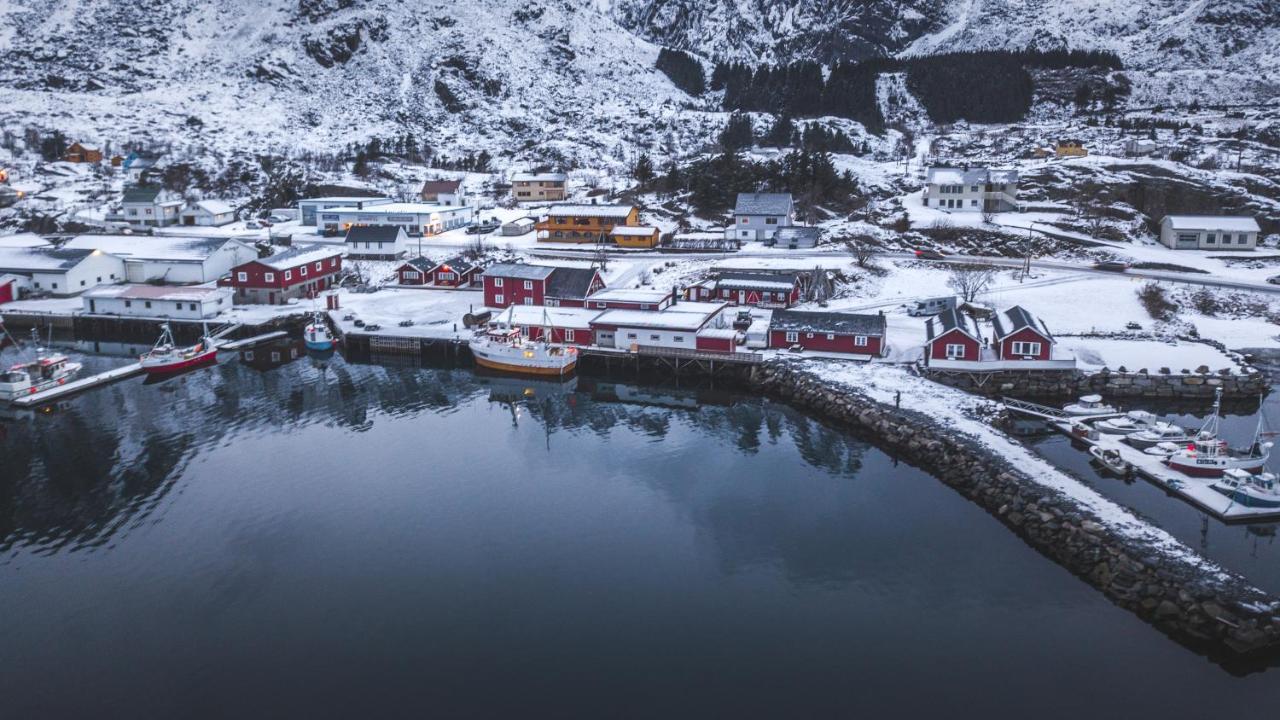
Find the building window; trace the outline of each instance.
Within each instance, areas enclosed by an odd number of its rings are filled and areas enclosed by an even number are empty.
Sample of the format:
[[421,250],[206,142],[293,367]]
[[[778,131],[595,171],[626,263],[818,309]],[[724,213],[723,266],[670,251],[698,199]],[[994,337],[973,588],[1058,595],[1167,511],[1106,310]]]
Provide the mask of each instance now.
[[806,339],[813,339],[814,337],[814,333],[809,332],[811,333],[806,333]]
[[287,270],[284,274],[284,280],[287,282],[291,280],[292,278],[292,272],[291,270]]
[[496,305],[501,305],[505,303],[505,296],[502,294],[497,294],[494,299]]
[[302,277],[306,277],[308,269],[305,265],[300,267],[300,274]]
[[860,335],[855,337],[854,345],[858,347],[864,347],[868,345],[869,341],[868,336]]
[[656,342],[661,340],[661,336],[657,334],[651,334],[649,337],[650,341]]
[[237,280],[240,282],[247,282],[248,279],[247,272],[237,272]]
[[144,302],[144,307],[148,309],[152,308],[152,304],[149,300]]
[[[1213,233],[1208,233],[1205,238],[1205,242],[1208,244],[1216,244],[1216,235]],[[1230,243],[1230,234],[1223,234],[1223,241],[1225,245]]]
[[403,278],[406,280],[417,280],[419,277],[419,272],[411,270],[407,270],[403,272]]
[[125,308],[131,308],[132,304],[131,300],[125,300],[124,303]]
[[788,331],[785,335],[785,341],[789,343],[793,343],[798,342],[799,338],[797,332],[793,331]]
[[274,273],[265,273],[264,276],[265,281],[269,283],[274,282]]
[[678,336],[673,336],[673,341],[679,343],[683,343],[684,341],[684,336],[680,336],[676,335]]
[[1198,234],[1194,233],[1179,233],[1177,236],[1177,241],[1181,243],[1194,243],[1198,241]]
[[[315,263],[315,270],[320,273],[323,269],[323,263],[324,262],[320,261]],[[382,246],[382,243],[379,243],[379,250]]]
[[769,217],[765,219],[766,225],[778,225],[778,218]]
[[966,355],[966,350],[964,344],[947,344],[945,347],[945,355],[947,359],[964,359]]
[[503,288],[503,278],[493,278],[493,284],[495,288]]
[[560,307],[560,300],[553,298],[549,298],[545,300],[544,304],[549,307]]
[[525,297],[523,301],[523,305],[530,306],[534,304],[533,299],[532,297]]
[[532,290],[533,288],[533,282],[531,281],[526,280],[525,282],[524,280],[524,289],[527,290]]
[[1030,342],[1016,341],[1012,343],[1012,354],[1017,355],[1039,355],[1041,351],[1041,343],[1037,342]]
[[832,341],[835,339],[835,335],[832,333],[828,333],[827,335],[826,333],[826,338],[828,341]]
[[564,329],[564,342],[575,342],[575,330],[571,329]]

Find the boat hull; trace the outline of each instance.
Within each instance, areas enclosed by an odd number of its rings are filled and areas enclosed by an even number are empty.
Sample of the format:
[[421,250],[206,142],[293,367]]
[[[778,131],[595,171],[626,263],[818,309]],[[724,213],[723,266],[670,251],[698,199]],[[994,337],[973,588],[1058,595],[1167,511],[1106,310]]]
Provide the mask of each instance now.
[[566,365],[559,367],[544,367],[525,365],[516,363],[504,362],[500,360],[488,358],[478,354],[474,354],[476,364],[487,369],[509,373],[538,376],[558,376],[572,373],[576,368],[576,359],[569,361]]
[[1222,487],[1215,483],[1210,485],[1213,490],[1229,498],[1234,502],[1245,507],[1272,508],[1280,508],[1280,498],[1276,498],[1260,497],[1251,493],[1237,489]]
[[162,375],[178,373],[216,363],[217,357],[217,348],[212,348],[192,357],[173,361],[152,361],[144,360],[140,363],[144,372],[149,375]]
[[1252,473],[1259,473],[1265,468],[1266,458],[1233,461],[1226,463],[1202,464],[1189,464],[1180,460],[1176,456],[1170,458],[1165,462],[1168,467],[1191,477],[1214,478],[1222,477],[1226,470],[1233,468]]
[[319,352],[322,352],[334,349],[336,342],[333,338],[322,340],[304,340],[307,349]]

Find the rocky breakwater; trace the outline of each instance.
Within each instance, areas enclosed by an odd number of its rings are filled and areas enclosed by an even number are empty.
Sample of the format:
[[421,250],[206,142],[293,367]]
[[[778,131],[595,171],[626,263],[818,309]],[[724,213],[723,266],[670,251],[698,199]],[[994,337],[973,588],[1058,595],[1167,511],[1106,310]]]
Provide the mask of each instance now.
[[1280,662],[1280,598],[1267,594],[1239,576],[1220,569],[1185,546],[1168,547],[1110,524],[1081,502],[1031,478],[990,449],[952,431],[919,412],[896,409],[823,378],[797,363],[773,362],[758,368],[751,381],[755,389],[870,439],[883,448],[924,469],[989,512],[1030,545],[1104,593],[1114,603],[1134,613],[1179,642],[1227,666],[1253,667],[1256,663]]
[[922,369],[924,375],[935,381],[972,392],[994,396],[1062,398],[1094,393],[1117,398],[1143,398],[1177,400],[1211,400],[1219,387],[1226,398],[1256,398],[1269,390],[1269,381],[1266,375],[1252,366],[1211,372],[1206,368],[1177,374],[1166,371],[1115,371],[1105,368],[1095,373],[1067,372],[1022,372],[1006,371],[983,374],[940,373]]

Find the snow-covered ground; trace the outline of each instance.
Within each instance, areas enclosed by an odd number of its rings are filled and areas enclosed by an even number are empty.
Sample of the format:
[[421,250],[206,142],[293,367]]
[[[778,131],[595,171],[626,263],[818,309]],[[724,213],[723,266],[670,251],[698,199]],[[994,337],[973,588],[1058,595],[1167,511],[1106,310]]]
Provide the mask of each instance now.
[[1059,347],[1075,355],[1078,367],[1083,370],[1098,370],[1105,367],[1115,371],[1121,368],[1131,371],[1146,369],[1153,373],[1166,366],[1174,373],[1180,373],[1184,370],[1192,371],[1204,365],[1213,373],[1223,368],[1235,370],[1241,367],[1232,357],[1207,344],[1174,340],[1160,341],[1148,339],[1134,339],[1058,336]]

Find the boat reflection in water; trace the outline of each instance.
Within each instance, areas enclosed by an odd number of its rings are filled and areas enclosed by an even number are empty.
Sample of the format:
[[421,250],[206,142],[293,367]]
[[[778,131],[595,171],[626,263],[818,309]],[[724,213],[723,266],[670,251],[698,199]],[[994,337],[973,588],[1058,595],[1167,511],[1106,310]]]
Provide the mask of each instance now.
[[[298,339],[284,339],[261,344],[239,351],[239,358],[241,363],[260,372],[265,372],[279,368],[294,362],[309,353],[303,341]],[[326,353],[332,356],[332,347]]]

